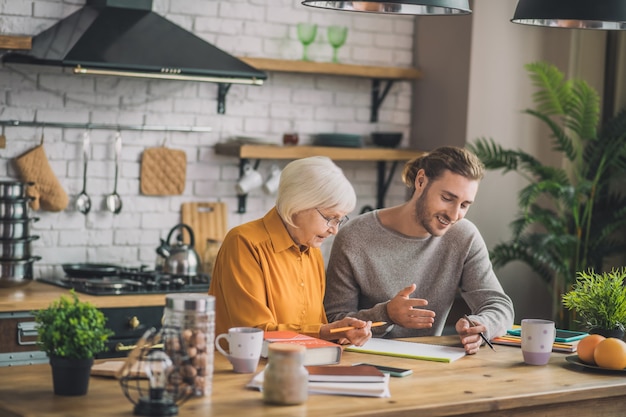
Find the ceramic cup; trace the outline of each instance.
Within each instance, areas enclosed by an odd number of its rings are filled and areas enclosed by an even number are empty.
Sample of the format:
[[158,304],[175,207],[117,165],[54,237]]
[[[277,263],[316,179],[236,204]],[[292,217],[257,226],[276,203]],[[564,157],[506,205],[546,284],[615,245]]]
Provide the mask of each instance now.
[[[233,366],[234,371],[238,373],[251,373],[255,372],[260,358],[264,337],[264,330],[250,327],[236,327],[229,329],[227,334],[225,333],[218,335],[215,339],[215,343],[216,349],[230,361]],[[228,343],[228,347],[229,351],[224,350],[220,344],[221,339],[225,339]]]
[[237,193],[240,195],[244,195],[250,192],[250,191],[263,185],[263,178],[261,174],[257,171],[250,165],[246,164],[243,169],[243,173],[241,177],[238,181],[236,185]]
[[278,189],[281,173],[282,172],[278,166],[274,165],[270,168],[270,174],[268,178],[265,182],[263,186],[264,191],[269,194],[274,194]]
[[523,319],[521,322],[521,349],[525,363],[532,365],[544,365],[548,363],[551,354],[556,332],[555,325],[553,321],[538,319]]

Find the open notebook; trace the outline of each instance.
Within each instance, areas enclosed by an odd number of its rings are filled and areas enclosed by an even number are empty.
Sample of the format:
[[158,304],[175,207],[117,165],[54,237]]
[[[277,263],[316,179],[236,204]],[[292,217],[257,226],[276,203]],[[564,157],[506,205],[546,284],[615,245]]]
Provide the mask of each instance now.
[[410,342],[377,338],[372,338],[362,346],[358,346],[351,345],[345,348],[346,351],[351,351],[365,353],[416,359],[443,362],[452,362],[466,355],[464,348]]

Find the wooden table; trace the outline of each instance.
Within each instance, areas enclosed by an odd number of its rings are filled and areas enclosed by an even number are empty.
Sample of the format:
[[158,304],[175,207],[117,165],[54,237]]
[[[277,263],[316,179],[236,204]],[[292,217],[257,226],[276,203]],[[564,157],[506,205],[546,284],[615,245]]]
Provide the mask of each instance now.
[[[306,416],[405,416],[410,417],[445,416],[484,417],[489,416],[540,416],[544,417],[585,416],[626,416],[626,375],[601,373],[575,368],[565,360],[566,354],[554,354],[547,366],[527,366],[522,361],[521,351],[516,347],[497,346],[497,353],[484,348],[476,355],[467,356],[450,364],[344,352],[342,363],[371,362],[414,369],[413,375],[402,378],[391,378],[390,384],[391,398],[369,398],[311,395],[305,404],[297,406],[267,406],[262,401],[261,393],[243,388],[252,375],[233,373],[230,364],[216,352],[212,396],[191,399],[180,407],[179,415],[187,417],[236,416],[254,417],[259,416],[293,417]],[[0,368],[0,416],[47,417],[69,417],[132,416],[132,404],[125,398],[117,381],[99,377],[91,377],[88,395],[80,397],[62,397],[53,395],[50,369],[48,365]],[[455,344],[458,338],[450,336],[437,338],[422,338],[419,342]]]

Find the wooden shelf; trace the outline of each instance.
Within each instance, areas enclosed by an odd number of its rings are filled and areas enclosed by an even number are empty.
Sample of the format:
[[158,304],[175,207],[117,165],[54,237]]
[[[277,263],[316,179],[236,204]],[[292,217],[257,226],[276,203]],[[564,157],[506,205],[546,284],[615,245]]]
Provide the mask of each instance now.
[[367,78],[372,79],[370,121],[374,122],[378,121],[378,111],[387,94],[395,81],[406,80],[415,80],[421,78],[422,74],[419,70],[412,68],[369,66],[345,64],[325,62],[316,62],[297,60],[285,60],[265,58],[243,57],[238,58],[259,70],[267,71],[293,73],[341,76]]
[[[244,172],[244,168],[250,159],[256,159],[255,169],[261,159],[271,159],[290,160],[313,156],[326,156],[337,161],[377,161],[377,208],[382,208],[387,191],[399,162],[403,162],[421,156],[424,152],[416,150],[404,149],[374,148],[359,148],[337,147],[259,145],[232,143],[218,143],[215,147],[215,154],[238,157],[240,161],[240,175]],[[246,205],[247,195],[238,195],[238,213],[246,213]],[[372,206],[366,206],[361,209],[361,213],[373,210]],[[391,167],[387,175],[387,162],[391,162]]]
[[26,50],[30,50],[32,47],[32,38],[29,36],[2,35],[0,36],[0,49],[15,50],[13,49]]
[[266,58],[238,57],[239,59],[260,70],[278,72],[298,73],[358,77],[374,79],[395,80],[412,80],[421,78],[422,75],[420,71],[414,68],[404,68],[356,65],[325,62],[318,62],[274,59]]
[[334,160],[349,161],[406,161],[421,155],[424,152],[408,149],[369,148],[330,147],[310,146],[284,146],[260,145],[229,143],[218,143],[215,147],[216,154],[231,156],[246,159],[297,159],[312,156],[326,156]]

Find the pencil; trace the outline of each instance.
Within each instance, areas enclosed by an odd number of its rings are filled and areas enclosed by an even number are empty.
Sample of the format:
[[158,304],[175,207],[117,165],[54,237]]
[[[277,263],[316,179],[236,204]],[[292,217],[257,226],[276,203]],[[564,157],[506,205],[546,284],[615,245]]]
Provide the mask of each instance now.
[[[347,327],[335,328],[331,329],[330,332],[331,334],[340,332],[347,331],[355,329],[355,327],[351,326],[345,326]],[[371,326],[372,327],[378,327],[387,324],[387,322],[373,322]]]
[[[496,351],[494,347],[491,342],[487,339],[483,333],[484,332],[480,332],[479,334],[480,336],[490,348],[494,351]],[[471,326],[476,326],[476,324],[466,315],[464,315],[464,318],[469,322]]]

